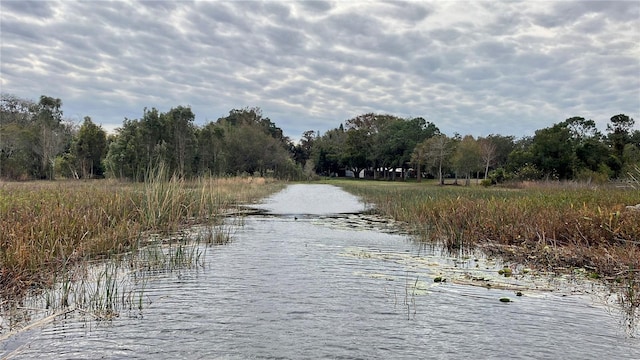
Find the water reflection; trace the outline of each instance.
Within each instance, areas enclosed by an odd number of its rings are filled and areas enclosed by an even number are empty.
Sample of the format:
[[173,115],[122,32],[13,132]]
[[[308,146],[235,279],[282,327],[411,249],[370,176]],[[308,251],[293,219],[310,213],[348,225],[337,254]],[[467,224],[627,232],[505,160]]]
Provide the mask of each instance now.
[[[2,342],[2,354],[24,359],[41,358],[222,358],[226,359],[275,358],[291,359],[318,358],[380,359],[451,358],[516,359],[549,358],[575,359],[594,358],[640,359],[640,345],[637,340],[626,338],[610,315],[589,296],[565,296],[548,291],[530,292],[516,298],[514,291],[458,284],[453,281],[435,283],[434,278],[443,274],[444,268],[461,269],[455,258],[442,257],[437,248],[426,248],[415,244],[405,235],[388,231],[394,228],[380,219],[355,214],[365,207],[352,196],[334,187],[322,185],[293,185],[257,207],[271,211],[266,216],[249,216],[235,232],[232,243],[203,252],[203,267],[160,273],[146,283],[145,298],[148,304],[141,317],[124,315],[110,322],[85,322],[76,317],[64,318]],[[500,303],[501,297],[511,297],[512,303]]]

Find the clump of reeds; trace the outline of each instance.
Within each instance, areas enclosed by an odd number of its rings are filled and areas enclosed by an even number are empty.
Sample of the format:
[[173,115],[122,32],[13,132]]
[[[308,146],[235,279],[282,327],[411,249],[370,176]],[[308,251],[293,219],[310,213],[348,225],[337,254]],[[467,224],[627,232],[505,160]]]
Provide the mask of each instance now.
[[616,294],[617,300],[620,305],[621,320],[621,324],[629,336],[633,337],[640,324],[640,269],[636,268],[631,268],[624,272],[619,273],[612,288],[613,292]]
[[144,272],[169,272],[180,269],[190,269],[196,267],[203,267],[205,251],[197,240],[194,242],[187,239],[182,240],[170,240],[166,242],[159,241],[139,249],[130,260],[130,268],[134,269],[137,273]]

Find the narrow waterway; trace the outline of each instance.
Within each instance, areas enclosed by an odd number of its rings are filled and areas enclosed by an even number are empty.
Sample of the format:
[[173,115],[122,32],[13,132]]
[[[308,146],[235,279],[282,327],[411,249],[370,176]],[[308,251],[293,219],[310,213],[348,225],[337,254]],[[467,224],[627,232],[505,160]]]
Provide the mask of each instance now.
[[[435,251],[416,244],[407,236],[394,232],[391,224],[361,213],[366,207],[356,198],[330,185],[292,185],[257,206],[265,213],[245,217],[243,226],[234,229],[232,242],[226,245],[206,248],[202,267],[159,274],[145,283],[145,307],[142,313],[124,313],[110,321],[89,321],[73,314],[3,341],[0,355],[18,359],[59,358],[90,359],[260,359],[264,358],[293,359],[341,358],[352,359],[640,359],[640,341],[625,337],[615,318],[588,295],[563,295],[545,291],[524,291],[523,296],[516,296],[513,291],[434,281],[441,268],[436,265],[450,261]],[[504,296],[513,299],[508,303],[499,302]]]

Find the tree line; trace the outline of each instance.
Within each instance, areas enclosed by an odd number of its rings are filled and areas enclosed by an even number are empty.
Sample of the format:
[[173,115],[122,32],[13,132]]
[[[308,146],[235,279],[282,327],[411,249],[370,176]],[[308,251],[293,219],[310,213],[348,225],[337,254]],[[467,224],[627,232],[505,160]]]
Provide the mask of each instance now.
[[392,180],[438,178],[441,183],[448,177],[468,183],[471,178],[483,178],[486,184],[514,180],[536,180],[543,179],[601,181],[626,177],[640,166],[640,130],[633,130],[635,120],[623,114],[612,116],[604,134],[598,130],[594,121],[579,117],[572,117],[547,128],[537,130],[533,136],[518,138],[494,134],[482,137],[443,134],[435,124],[421,117],[405,118],[387,114],[366,113],[347,120],[323,134],[314,130],[305,131],[297,144],[284,135],[282,130],[258,108],[232,109],[228,115],[202,125],[194,124],[195,116],[190,107],[177,106],[164,113],[154,108],[144,109],[140,119],[124,119],[122,126],[111,135],[87,116],[80,125],[63,118],[62,100],[43,95],[37,102],[2,93],[0,100],[0,179],[17,180],[67,178],[83,179],[108,177],[142,181],[148,173],[161,164],[172,174],[185,178],[208,175],[217,176],[253,174],[288,179],[303,179],[315,176],[350,176]]

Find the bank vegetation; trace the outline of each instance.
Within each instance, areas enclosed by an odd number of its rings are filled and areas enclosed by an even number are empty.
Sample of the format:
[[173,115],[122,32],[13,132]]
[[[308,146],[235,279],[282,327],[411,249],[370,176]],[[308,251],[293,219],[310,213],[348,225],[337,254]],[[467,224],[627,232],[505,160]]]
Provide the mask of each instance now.
[[218,222],[238,205],[253,202],[281,188],[284,183],[262,178],[247,177],[221,178],[202,177],[188,181],[175,176],[169,177],[161,167],[143,182],[125,182],[109,180],[73,181],[0,182],[0,287],[4,295],[17,296],[30,289],[46,288],[57,274],[83,261],[106,258],[134,250],[146,244],[152,234],[171,234],[195,224],[214,224]]
[[[572,182],[521,182],[499,187],[440,185],[437,180],[429,183],[332,180],[330,183],[338,185],[372,203],[380,214],[405,223],[421,241],[439,244],[457,256],[471,255],[479,250],[488,256],[499,257],[508,263],[550,274],[573,274],[578,272],[595,281],[602,281],[612,289],[622,306],[625,326],[633,332],[640,320],[640,182],[601,186]],[[640,168],[633,177],[640,179]]]

